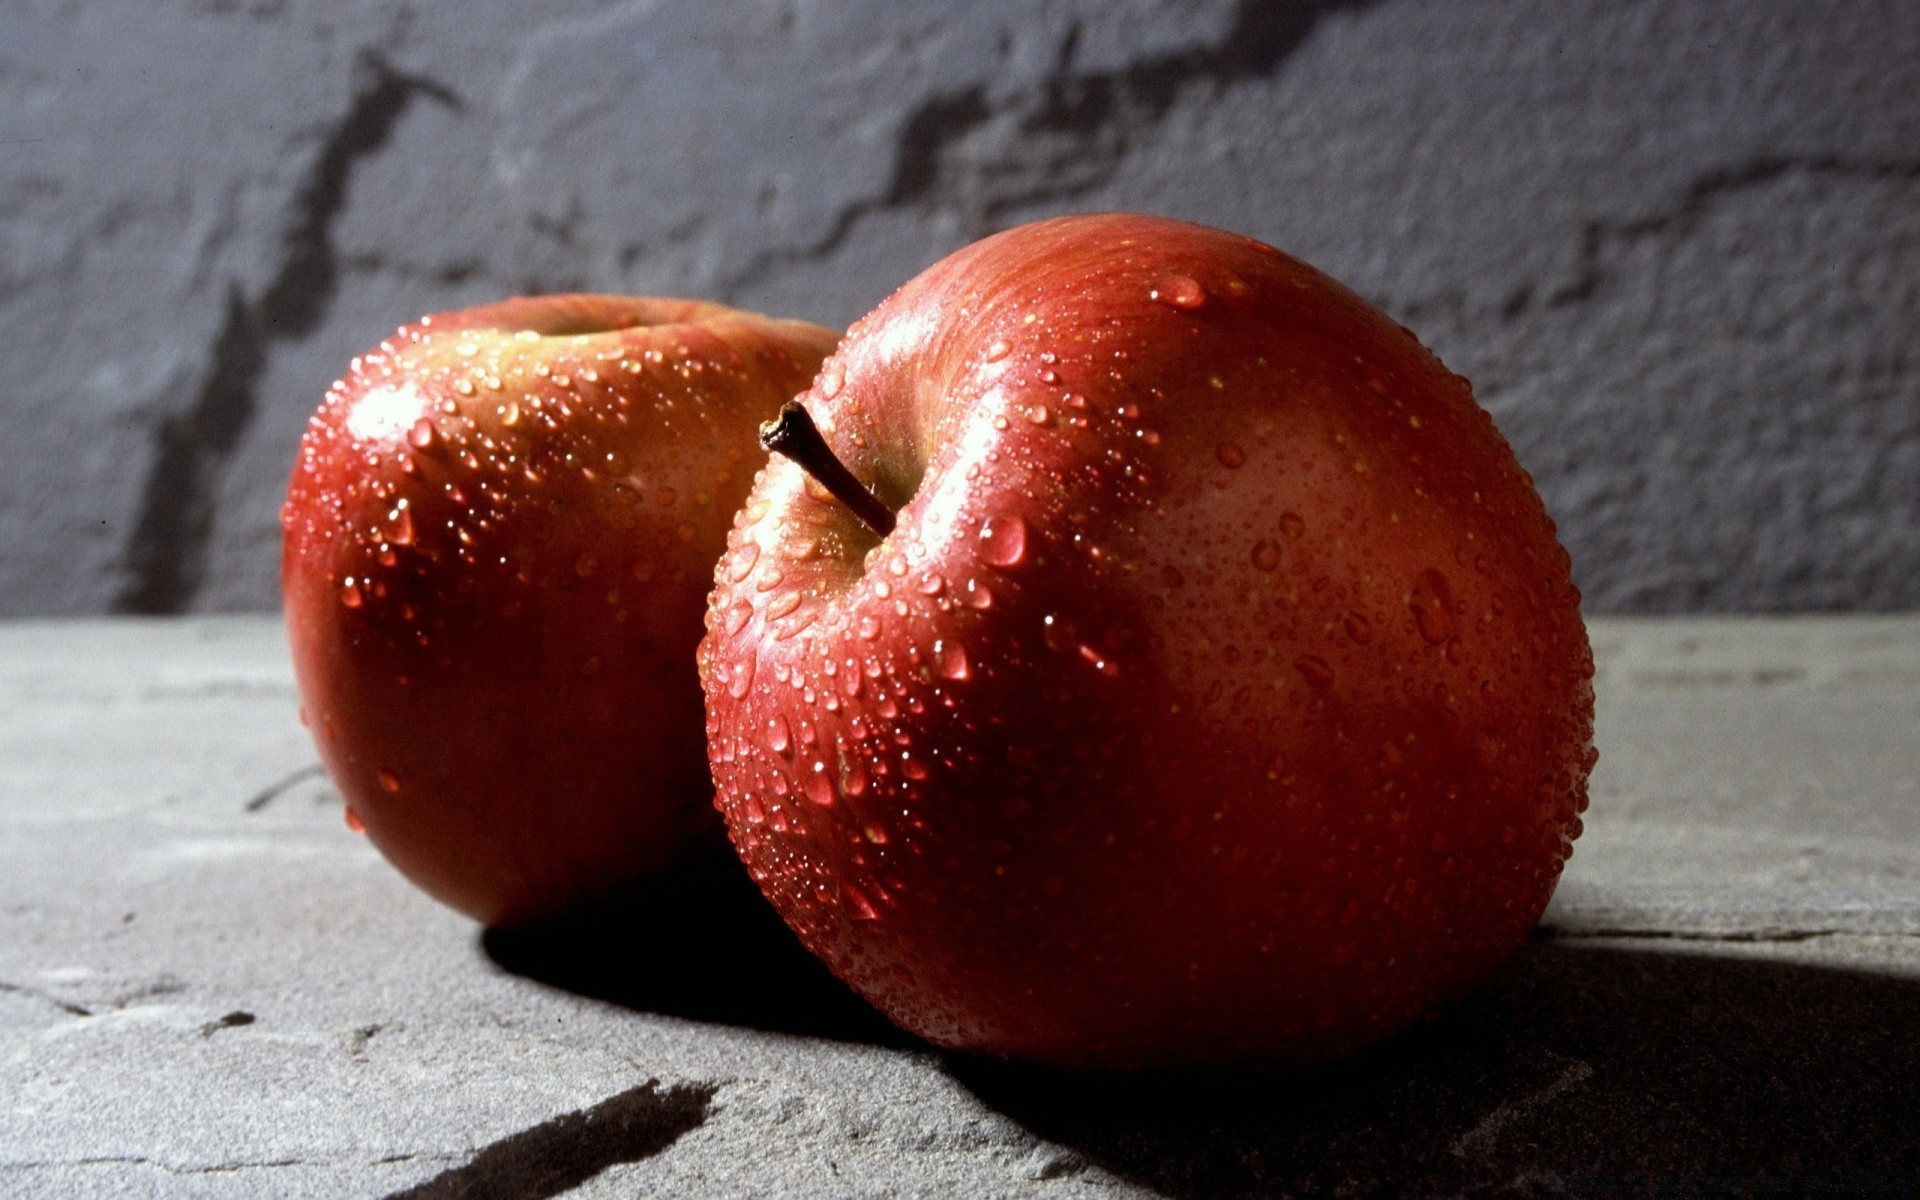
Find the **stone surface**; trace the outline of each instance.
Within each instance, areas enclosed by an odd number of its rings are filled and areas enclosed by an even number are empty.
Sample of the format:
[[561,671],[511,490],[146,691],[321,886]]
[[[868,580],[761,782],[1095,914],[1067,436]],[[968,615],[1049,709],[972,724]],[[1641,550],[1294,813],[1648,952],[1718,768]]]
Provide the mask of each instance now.
[[1581,0],[1524,7],[1492,0],[1051,0],[1047,3],[761,0],[725,5],[497,0],[422,6],[395,0],[17,0],[0,17],[0,363],[11,425],[0,447],[0,614],[269,609],[275,603],[276,509],[302,422],[349,357],[419,313],[526,291],[580,288],[690,294],[844,324],[942,253],[994,228],[1069,209],[1142,208],[1240,229],[1302,254],[1385,306],[1471,378],[1543,485],[1596,611],[1892,609],[1920,607],[1920,30],[1910,0],[1790,5],[1724,0]]
[[540,931],[486,934],[415,892],[341,822],[339,802],[313,765],[276,623],[256,617],[0,624],[0,1195],[65,1196],[769,1196],[1192,1197],[1324,1194],[1722,1195],[1785,1190],[1910,1196],[1920,1152],[1920,618],[1597,621],[1600,762],[1588,828],[1539,937],[1482,989],[1437,1020],[1341,1066],[1288,1074],[1093,1080],[946,1057],[901,1037],[825,977],[732,873],[706,866],[612,911]]

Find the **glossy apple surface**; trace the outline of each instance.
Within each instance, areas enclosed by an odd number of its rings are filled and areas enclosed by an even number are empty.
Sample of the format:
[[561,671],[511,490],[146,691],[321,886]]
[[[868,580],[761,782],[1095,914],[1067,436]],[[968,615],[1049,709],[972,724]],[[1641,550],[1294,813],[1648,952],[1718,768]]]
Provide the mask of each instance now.
[[354,821],[408,877],[439,899],[489,924],[515,924],[555,914],[662,866],[712,821],[694,654],[713,565],[754,471],[754,427],[808,382],[837,337],[824,329],[697,302],[588,296],[521,299],[425,318],[358,359],[327,397],[304,435],[283,511],[283,595],[304,716]]
[[1168,220],[1111,214],[1044,221],[979,242],[929,269],[856,324],[802,401],[843,463],[899,516],[882,540],[789,460],[774,458],[759,477],[718,569],[700,656],[718,798],[737,849],[787,922],[839,975],[905,1028],[946,1047],[1057,1064],[1111,1068],[1329,1058],[1404,1027],[1469,986],[1527,938],[1577,836],[1592,760],[1591,658],[1568,562],[1532,483],[1471,393],[1405,330],[1315,269],[1244,237]]

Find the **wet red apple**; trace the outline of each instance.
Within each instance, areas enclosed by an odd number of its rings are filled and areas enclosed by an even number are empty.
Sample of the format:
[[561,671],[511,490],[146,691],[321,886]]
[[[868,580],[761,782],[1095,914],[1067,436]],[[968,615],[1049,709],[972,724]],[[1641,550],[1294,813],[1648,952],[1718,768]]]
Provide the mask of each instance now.
[[514,300],[422,319],[360,358],[327,396],[303,438],[284,509],[284,604],[305,719],[355,822],[406,876],[446,903],[487,923],[510,924],[551,916],[662,867],[713,825],[694,652],[713,565],[753,472],[754,427],[810,381],[837,336],[825,329],[698,302],[577,295]]
[[980,241],[929,269],[856,324],[809,392],[766,435],[774,449],[720,560],[701,655],[712,763],[728,830],[755,878],[805,943],[896,1023],[944,1047],[1069,1066],[1119,1068],[1331,1058],[1400,1029],[1462,992],[1520,945],[1544,908],[1579,829],[1592,753],[1591,659],[1566,556],[1531,481],[1470,391],[1407,331],[1312,267],[1249,239],[1172,220],[1110,214],[1045,221]]

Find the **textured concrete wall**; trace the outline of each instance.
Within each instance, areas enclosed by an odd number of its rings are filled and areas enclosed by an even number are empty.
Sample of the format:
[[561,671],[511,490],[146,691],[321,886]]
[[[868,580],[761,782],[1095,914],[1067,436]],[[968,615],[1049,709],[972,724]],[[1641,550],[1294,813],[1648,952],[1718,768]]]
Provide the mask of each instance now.
[[758,0],[605,4],[512,0],[415,5],[393,0],[6,0],[0,22],[0,614],[267,608],[276,603],[277,505],[302,421],[349,356],[419,313],[525,291],[583,288],[696,295],[844,324],[931,260],[987,231],[1055,212],[1122,207],[1168,213],[1253,233],[1317,263],[1386,307],[1472,380],[1540,481],[1596,611],[1920,607],[1920,5],[1910,0],[1356,0],[1299,4],[1278,0]]

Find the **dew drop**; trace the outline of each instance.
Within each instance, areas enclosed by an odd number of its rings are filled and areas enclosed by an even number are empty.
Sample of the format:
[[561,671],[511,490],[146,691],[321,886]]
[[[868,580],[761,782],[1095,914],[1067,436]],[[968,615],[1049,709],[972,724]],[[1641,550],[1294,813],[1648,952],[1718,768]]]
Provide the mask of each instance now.
[[749,653],[736,662],[727,690],[729,695],[736,700],[744,697],[752,685],[757,670],[757,657]]
[[382,768],[377,773],[377,779],[382,789],[389,794],[397,794],[401,789],[401,782],[397,774],[391,770]]
[[[728,606],[725,617],[725,633],[730,637],[738,634],[752,616],[752,604],[744,599],[738,599]],[[794,597],[797,604],[798,597]]]
[[357,609],[363,606],[364,597],[359,585],[350,577],[344,583],[340,592],[340,601],[343,606],[349,609]]
[[837,792],[824,762],[816,759],[803,781],[803,789],[808,798],[821,807],[832,807],[838,798]]
[[969,606],[977,610],[986,610],[992,608],[994,601],[994,596],[991,590],[986,586],[976,582],[971,584],[967,599]]
[[864,640],[873,641],[878,635],[880,628],[878,620],[870,615],[861,617],[857,625],[857,633]]
[[863,892],[851,883],[843,881],[840,886],[843,907],[853,919],[861,921],[871,921],[879,919],[877,911]]
[[785,717],[777,714],[768,720],[765,732],[765,740],[768,747],[775,753],[787,758],[791,757],[792,743],[789,723]]
[[925,781],[928,777],[928,771],[924,763],[919,759],[903,754],[901,764],[901,772],[907,779],[915,781]]
[[964,648],[959,642],[951,640],[940,640],[935,643],[934,653],[938,671],[944,678],[955,681],[964,681],[971,677],[971,667]]
[[1308,683],[1315,687],[1327,687],[1334,681],[1334,672],[1326,660],[1314,655],[1303,655],[1295,660],[1294,666]]
[[734,583],[739,583],[751,572],[759,557],[760,551],[757,543],[748,541],[739,548],[734,557],[729,572],[729,580]]
[[1368,644],[1372,639],[1373,633],[1371,624],[1365,616],[1356,611],[1350,611],[1343,619],[1343,625],[1349,637],[1357,644]]
[[1430,568],[1423,571],[1416,582],[1409,602],[1419,633],[1429,644],[1442,645],[1453,636],[1454,629],[1450,589],[1445,576]]
[[1271,572],[1279,566],[1281,556],[1278,545],[1271,539],[1262,539],[1253,546],[1250,556],[1251,563],[1257,569],[1264,572]]
[[1177,310],[1191,311],[1202,307],[1206,301],[1206,292],[1198,281],[1186,275],[1172,275],[1161,280],[1150,290],[1149,295],[1152,300]]
[[1044,425],[1048,423],[1051,417],[1049,409],[1044,405],[1035,405],[1026,410],[1027,421],[1035,425]]
[[826,366],[821,375],[819,386],[819,390],[822,397],[830,400],[839,395],[844,385],[844,371],[837,363],[831,363]]
[[584,553],[576,559],[574,566],[574,572],[578,578],[585,579],[591,577],[597,570],[599,565],[596,557],[590,553]]
[[890,840],[885,828],[877,823],[870,822],[865,825],[862,832],[868,842],[875,845],[886,845]]
[[980,534],[982,559],[997,567],[1013,567],[1025,558],[1028,530],[1023,518],[1017,515],[991,518],[982,527]]
[[1244,451],[1237,444],[1230,442],[1222,442],[1216,448],[1216,457],[1221,464],[1230,469],[1237,469],[1244,465],[1246,458]]
[[1291,539],[1297,540],[1303,536],[1306,527],[1304,521],[1297,513],[1289,511],[1283,514],[1279,520],[1279,528],[1284,535]]
[[402,500],[389,515],[389,522],[387,530],[387,540],[394,545],[403,547],[413,545],[415,538],[415,529],[408,501]]
[[344,819],[346,826],[352,833],[364,835],[366,828],[364,821],[356,810],[348,805],[344,810]]
[[1265,768],[1266,778],[1272,781],[1276,781],[1283,777],[1286,765],[1286,759],[1283,753],[1275,752],[1267,761]]
[[430,448],[436,440],[436,430],[431,421],[424,416],[414,422],[409,431],[408,441],[414,448],[424,450]]

